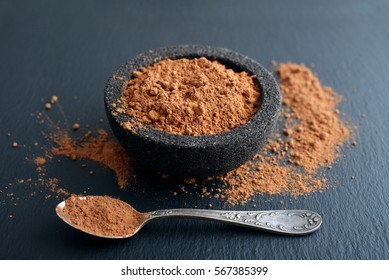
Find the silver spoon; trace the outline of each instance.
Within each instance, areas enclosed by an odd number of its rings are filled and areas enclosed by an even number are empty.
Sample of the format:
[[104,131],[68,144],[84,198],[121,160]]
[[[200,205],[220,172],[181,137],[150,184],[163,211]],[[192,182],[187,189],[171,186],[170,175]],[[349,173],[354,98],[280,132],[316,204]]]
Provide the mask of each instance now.
[[[95,236],[107,238],[127,238],[134,235],[148,222],[156,218],[177,217],[195,218],[218,221],[236,225],[284,235],[303,235],[311,233],[317,230],[322,225],[322,219],[320,215],[314,212],[307,210],[282,210],[260,211],[209,210],[199,209],[176,209],[158,210],[142,213],[135,210],[129,205],[140,218],[133,226],[134,230],[132,230],[126,234],[119,236],[100,235],[78,226],[72,222],[69,216],[62,211],[66,204],[66,200],[57,205],[56,210],[58,216],[65,222],[71,226],[82,231]],[[85,199],[85,197],[80,197],[80,199]]]

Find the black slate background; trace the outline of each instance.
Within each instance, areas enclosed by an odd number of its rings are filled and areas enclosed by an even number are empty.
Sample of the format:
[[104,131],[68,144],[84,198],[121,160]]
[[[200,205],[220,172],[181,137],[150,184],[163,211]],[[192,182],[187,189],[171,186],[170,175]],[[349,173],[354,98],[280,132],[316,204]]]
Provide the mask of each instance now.
[[[0,250],[0,259],[389,259],[388,217],[389,195],[388,111],[389,97],[388,87],[389,61],[389,1],[184,1],[50,1],[3,1],[0,5]],[[269,68],[271,60],[311,64],[323,83],[332,87],[344,97],[339,107],[345,114],[344,119],[355,125],[356,148],[343,150],[344,157],[327,172],[328,180],[338,188],[295,200],[288,197],[255,197],[257,209],[306,208],[322,213],[324,223],[319,231],[309,236],[293,238],[273,235],[211,222],[186,220],[166,220],[149,223],[138,235],[126,240],[102,240],[75,231],[57,218],[53,209],[59,200],[54,198],[47,199],[43,188],[15,184],[17,179],[36,177],[35,166],[25,158],[40,154],[39,148],[32,146],[35,141],[48,146],[40,132],[48,128],[29,115],[43,110],[43,104],[54,94],[60,96],[60,104],[70,124],[77,121],[93,130],[101,127],[109,131],[103,105],[103,87],[110,73],[119,65],[136,54],[154,48],[177,44],[205,44],[228,48],[249,56]],[[60,179],[63,186],[76,193],[86,190],[88,194],[106,194],[122,198],[142,211],[172,207],[193,207],[204,208],[211,202],[215,208],[226,208],[221,201],[201,197],[194,191],[190,194],[171,195],[178,187],[174,181],[162,181],[152,174],[141,172],[139,184],[125,190],[119,190],[112,172],[88,161],[88,168],[80,168],[81,163],[63,159],[61,163],[54,162],[46,167],[49,175]],[[57,107],[47,113],[52,120],[66,122]],[[251,210],[253,202],[243,206],[237,206],[230,209]],[[18,149],[11,149],[13,140],[21,144]],[[95,171],[93,176],[88,175],[89,170]]]

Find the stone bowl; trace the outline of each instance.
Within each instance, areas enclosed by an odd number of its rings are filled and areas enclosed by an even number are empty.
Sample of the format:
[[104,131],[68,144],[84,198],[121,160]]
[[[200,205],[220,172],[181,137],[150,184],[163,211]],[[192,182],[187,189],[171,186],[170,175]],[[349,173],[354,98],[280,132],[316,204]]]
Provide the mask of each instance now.
[[[281,99],[277,82],[271,74],[261,65],[248,57],[233,51],[217,47],[193,45],[178,45],[148,51],[131,59],[117,69],[111,76],[106,84],[104,96],[106,112],[109,122],[114,134],[122,145],[134,159],[135,163],[148,167],[155,171],[181,178],[204,178],[210,176],[220,175],[238,167],[253,157],[264,145],[275,126],[281,104]],[[261,90],[261,105],[258,111],[249,121],[238,127],[225,132],[206,136],[194,136],[173,134],[154,129],[145,124],[135,126],[131,129],[124,128],[123,123],[134,123],[135,119],[124,113],[118,113],[118,106],[125,106],[118,101],[122,95],[122,91],[127,81],[132,78],[132,71],[148,66],[165,59],[196,58],[205,57],[211,60],[217,60],[228,68],[238,71],[245,71],[254,76]]]

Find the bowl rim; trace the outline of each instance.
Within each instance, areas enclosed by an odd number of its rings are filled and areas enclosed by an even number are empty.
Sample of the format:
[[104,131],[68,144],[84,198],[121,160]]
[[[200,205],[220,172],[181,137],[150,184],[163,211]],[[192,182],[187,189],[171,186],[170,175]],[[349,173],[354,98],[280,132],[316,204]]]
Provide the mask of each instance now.
[[[262,131],[267,130],[260,126],[266,125],[271,126],[276,118],[281,105],[281,98],[278,84],[270,72],[260,64],[254,60],[237,52],[224,48],[205,45],[173,45],[165,47],[154,49],[141,53],[130,59],[121,65],[112,73],[107,82],[104,93],[105,107],[107,112],[120,128],[128,134],[142,138],[149,141],[168,146],[174,145],[181,148],[198,146],[205,148],[208,146],[223,146],[236,143],[251,134],[253,127]],[[255,79],[261,90],[261,104],[257,112],[248,121],[241,125],[232,129],[214,134],[198,136],[175,134],[156,129],[144,123],[140,126],[136,126],[133,130],[128,130],[121,125],[126,122],[135,123],[140,121],[125,113],[121,113],[111,106],[113,100],[117,100],[122,96],[123,88],[128,80],[132,79],[132,71],[140,69],[141,66],[146,67],[165,59],[195,58],[204,57],[214,60],[217,60],[226,66],[235,70],[246,71],[251,75],[255,75]]]

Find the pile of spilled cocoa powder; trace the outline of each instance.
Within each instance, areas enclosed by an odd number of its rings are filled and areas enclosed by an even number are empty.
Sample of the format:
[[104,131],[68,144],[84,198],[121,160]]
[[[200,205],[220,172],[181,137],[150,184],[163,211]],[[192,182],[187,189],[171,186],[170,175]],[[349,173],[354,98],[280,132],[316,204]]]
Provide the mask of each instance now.
[[[96,162],[104,167],[112,170],[116,174],[117,183],[120,188],[125,188],[130,180],[134,177],[131,158],[120,144],[116,141],[110,138],[106,131],[99,129],[95,133],[88,131],[80,137],[72,137],[69,131],[65,129],[61,129],[57,127],[56,130],[45,137],[54,145],[45,150],[44,154],[35,156],[33,160],[36,166],[37,178],[35,182],[31,178],[27,179],[19,179],[17,183],[26,183],[30,185],[35,185],[39,184],[47,187],[48,190],[58,198],[63,198],[72,194],[60,184],[60,179],[54,177],[50,177],[47,173],[47,165],[52,163],[54,157],[62,155],[73,161],[86,160],[90,160]],[[88,166],[85,162],[80,165],[84,169]],[[89,175],[93,175],[93,171],[89,170]],[[47,198],[52,196],[48,193]]]
[[226,188],[214,195],[226,199],[229,204],[244,204],[255,194],[282,194],[296,196],[306,195],[310,193],[321,191],[329,186],[324,174],[317,172],[322,168],[331,168],[331,166],[339,156],[340,149],[351,133],[349,127],[344,124],[339,117],[339,110],[335,107],[341,99],[330,87],[323,86],[316,75],[307,66],[288,63],[277,65],[277,74],[279,78],[282,97],[284,106],[281,115],[285,122],[282,130],[283,136],[276,132],[261,153],[257,155],[253,159],[242,166],[220,177]]
[[80,197],[74,195],[65,200],[65,206],[62,208],[57,205],[57,212],[77,228],[94,235],[106,237],[117,237],[130,236],[135,233],[142,221],[142,215],[129,205],[120,200],[106,196],[90,196]]
[[128,182],[129,177],[132,171],[131,159],[122,146],[117,142],[109,139],[108,135],[104,130],[100,129],[97,132],[97,136],[94,136],[91,131],[86,132],[82,138],[71,138],[68,132],[63,130],[57,129],[56,133],[52,133],[49,137],[55,145],[50,151],[52,155],[63,155],[75,161],[79,159],[88,159],[97,162],[103,166],[113,170],[116,175],[119,187],[124,188]]

